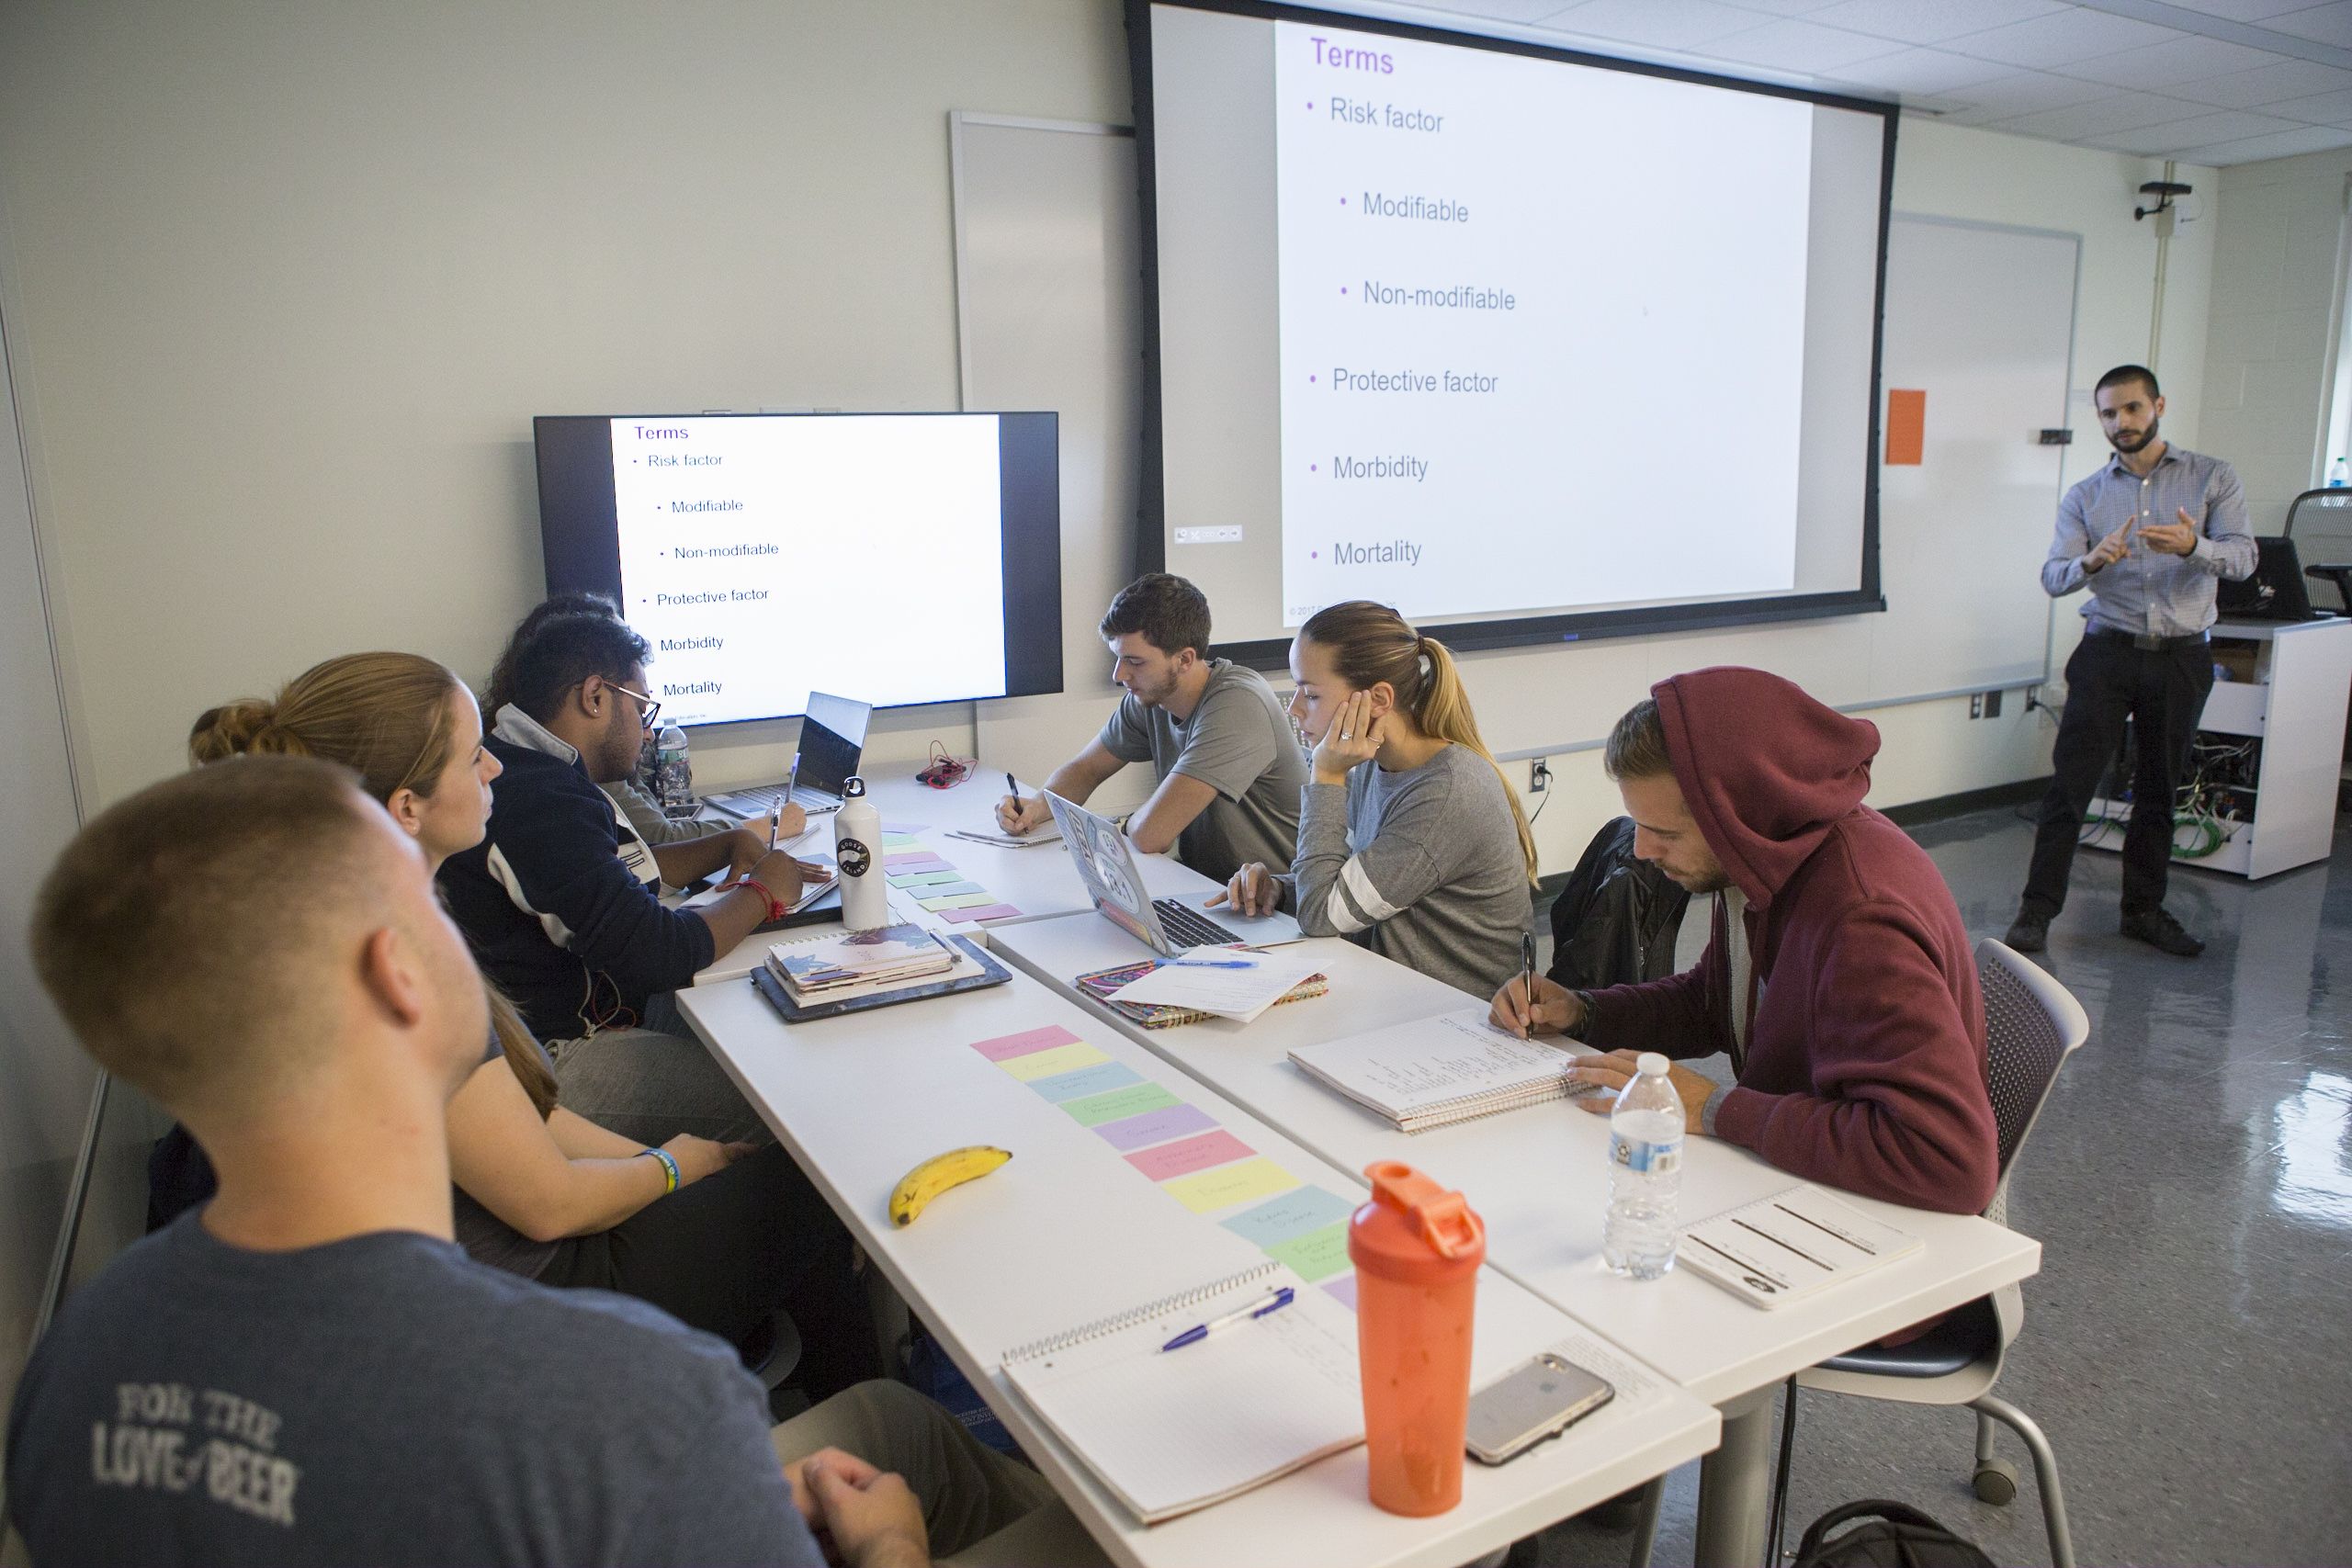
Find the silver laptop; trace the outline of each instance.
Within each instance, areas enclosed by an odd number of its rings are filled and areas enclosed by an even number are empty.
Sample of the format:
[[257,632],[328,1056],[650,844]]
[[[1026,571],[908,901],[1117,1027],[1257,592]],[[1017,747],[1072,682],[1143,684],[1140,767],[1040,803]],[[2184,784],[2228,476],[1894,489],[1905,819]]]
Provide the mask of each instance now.
[[[811,818],[840,809],[845,781],[858,773],[872,708],[868,704],[818,692],[810,692],[789,787],[789,799]],[[741,790],[707,797],[708,802],[744,818],[768,814],[781,803],[781,786]]]
[[1116,822],[1047,792],[1045,795],[1071,858],[1099,913],[1160,954],[1171,957],[1193,947],[1244,943],[1253,946],[1273,946],[1305,940],[1295,918],[1284,913],[1246,918],[1226,908],[1211,913],[1182,898],[1149,898],[1131,842]]

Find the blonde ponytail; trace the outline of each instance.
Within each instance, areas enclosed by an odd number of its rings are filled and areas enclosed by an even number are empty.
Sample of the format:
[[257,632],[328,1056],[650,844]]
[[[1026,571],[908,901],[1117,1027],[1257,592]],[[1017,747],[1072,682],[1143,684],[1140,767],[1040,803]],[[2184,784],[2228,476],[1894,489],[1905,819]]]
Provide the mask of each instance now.
[[300,739],[277,726],[276,704],[259,699],[241,699],[206,711],[197,720],[188,738],[192,763],[199,765],[238,755],[254,754],[310,755]]
[[456,675],[434,660],[402,652],[368,652],[327,660],[287,682],[272,700],[243,699],[205,711],[192,728],[188,742],[191,761],[198,766],[244,753],[312,756],[346,766],[359,774],[364,788],[381,804],[404,787],[428,796],[449,758],[456,736],[450,699],[465,688]]
[[1423,734],[1468,749],[1494,766],[1513,818],[1528,880],[1533,885],[1538,875],[1538,857],[1531,828],[1518,796],[1481,737],[1453,657],[1440,640],[1419,635],[1390,607],[1361,599],[1329,606],[1307,620],[1298,636],[1330,650],[1336,670],[1351,687],[1362,691],[1385,681],[1396,692],[1397,704]]

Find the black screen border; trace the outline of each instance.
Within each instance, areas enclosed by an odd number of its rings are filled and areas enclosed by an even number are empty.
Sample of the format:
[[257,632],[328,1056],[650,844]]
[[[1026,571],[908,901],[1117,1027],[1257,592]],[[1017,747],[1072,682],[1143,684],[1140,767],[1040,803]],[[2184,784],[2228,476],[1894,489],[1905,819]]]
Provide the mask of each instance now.
[[[1464,651],[1565,644],[1594,639],[1882,613],[1887,609],[1880,570],[1879,477],[1884,317],[1899,105],[1446,28],[1263,0],[1124,0],[1132,82],[1141,228],[1143,383],[1139,570],[1167,570],[1165,475],[1162,423],[1160,290],[1150,15],[1153,6],[1311,25],[1489,51],[1753,93],[1883,117],[1883,123],[1860,582],[1856,590],[1421,626],[1416,628]],[[1217,642],[1213,652],[1263,670],[1284,664],[1290,638]]]
[[[778,413],[633,413],[537,416],[533,419],[544,570],[548,593],[595,591],[622,603],[611,440],[613,420],[745,419],[772,421],[855,417],[993,419],[998,422],[1005,693],[974,694],[876,707],[901,707],[1060,693],[1063,688],[1058,444],[1058,413],[1051,411],[875,411]],[[778,713],[692,727],[710,731],[801,716],[799,713]],[[918,630],[889,626],[892,635],[923,635]]]

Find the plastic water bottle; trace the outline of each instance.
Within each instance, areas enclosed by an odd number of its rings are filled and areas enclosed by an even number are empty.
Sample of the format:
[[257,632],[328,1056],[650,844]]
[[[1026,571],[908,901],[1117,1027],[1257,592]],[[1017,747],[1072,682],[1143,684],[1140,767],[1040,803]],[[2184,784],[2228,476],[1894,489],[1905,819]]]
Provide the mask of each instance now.
[[862,779],[853,776],[843,785],[843,804],[834,816],[835,853],[844,926],[852,931],[872,930],[889,924],[888,896],[881,849],[882,828],[877,809],[868,796]]
[[1638,1058],[1638,1073],[1621,1094],[1611,1117],[1611,1190],[1603,1239],[1604,1261],[1618,1274],[1638,1280],[1656,1280],[1671,1269],[1676,1249],[1681,1158],[1686,1127],[1686,1111],[1668,1077],[1668,1059],[1657,1053],[1645,1053]]
[[2347,459],[2340,456],[2331,463],[2328,478],[2328,489],[2346,488],[2347,484]]
[[683,728],[674,721],[665,721],[660,730],[657,743],[656,795],[664,812],[674,818],[691,813],[695,807],[688,742]]

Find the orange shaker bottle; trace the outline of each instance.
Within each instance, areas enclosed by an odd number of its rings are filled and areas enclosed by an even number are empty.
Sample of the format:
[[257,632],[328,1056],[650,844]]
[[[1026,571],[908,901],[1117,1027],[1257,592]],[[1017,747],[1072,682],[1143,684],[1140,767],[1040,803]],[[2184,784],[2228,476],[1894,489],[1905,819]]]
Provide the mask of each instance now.
[[1356,1210],[1350,1225],[1348,1252],[1356,1269],[1360,1357],[1373,1503],[1388,1512],[1419,1517],[1445,1512],[1460,1502],[1469,1389],[1476,1270],[1486,1256],[1484,1224],[1463,1198],[1402,1162],[1384,1161],[1366,1167],[1374,1200]]

